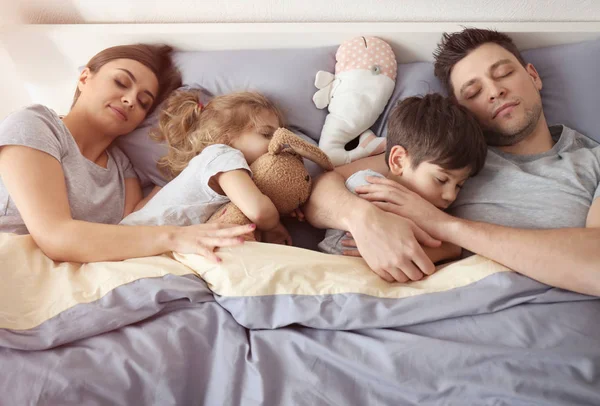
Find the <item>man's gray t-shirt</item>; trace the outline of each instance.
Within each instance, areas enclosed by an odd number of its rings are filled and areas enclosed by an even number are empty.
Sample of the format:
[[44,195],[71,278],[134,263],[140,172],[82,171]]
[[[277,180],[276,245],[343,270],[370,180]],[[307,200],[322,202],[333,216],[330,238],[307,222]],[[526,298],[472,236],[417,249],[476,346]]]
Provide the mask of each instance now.
[[120,224],[127,225],[159,225],[186,226],[205,223],[212,214],[224,204],[230,202],[229,198],[214,191],[209,185],[210,179],[217,174],[234,170],[242,169],[252,173],[242,152],[229,146],[221,144],[215,144],[207,147],[197,156],[192,159],[187,166],[179,175],[164,186],[142,209],[127,216]]
[[535,155],[517,155],[504,153],[494,148],[489,148],[485,166],[479,174],[466,182],[453,205],[449,209],[449,213],[457,217],[511,227],[530,229],[545,229],[571,227],[585,227],[588,213],[593,200],[600,197],[600,146],[594,141],[565,126],[555,126],[550,128],[552,137],[556,143],[550,151]]
[[[125,178],[135,178],[136,174],[127,156],[116,146],[109,147],[107,151],[108,157],[107,167],[103,168],[83,156],[69,131],[55,112],[42,105],[33,105],[7,116],[0,124],[0,146],[16,145],[25,146],[47,153],[60,162],[63,169],[72,219],[105,224],[118,224],[124,215],[125,195]],[[27,229],[19,212],[0,178],[0,232],[27,234]]]
[[[343,247],[341,244],[342,240],[347,239],[345,235],[347,231],[334,229],[328,229],[323,240],[318,245],[319,250],[325,253],[339,255],[343,254]],[[373,176],[371,177],[385,178],[382,174],[371,170],[362,170],[353,174],[347,179],[345,184],[347,189],[356,195],[355,189],[360,186],[369,185],[369,183],[366,179],[366,177]]]

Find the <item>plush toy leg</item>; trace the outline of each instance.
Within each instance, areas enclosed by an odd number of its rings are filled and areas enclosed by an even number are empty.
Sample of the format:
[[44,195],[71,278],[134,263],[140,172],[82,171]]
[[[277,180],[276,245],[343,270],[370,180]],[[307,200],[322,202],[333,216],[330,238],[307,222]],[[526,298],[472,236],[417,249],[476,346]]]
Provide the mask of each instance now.
[[377,137],[371,130],[367,130],[359,136],[359,145],[353,150],[349,151],[350,160],[353,161],[367,157],[380,154],[386,151],[386,138]]
[[[367,130],[359,136],[359,144],[354,150],[348,151],[345,150],[346,143],[353,139],[343,133],[344,132],[339,125],[340,130],[336,133],[337,137],[332,136],[329,134],[323,134],[318,145],[328,156],[334,166],[340,166],[368,156],[377,155],[386,151],[386,139],[381,137],[377,137],[371,130]],[[336,118],[330,114],[327,119],[332,121]]]

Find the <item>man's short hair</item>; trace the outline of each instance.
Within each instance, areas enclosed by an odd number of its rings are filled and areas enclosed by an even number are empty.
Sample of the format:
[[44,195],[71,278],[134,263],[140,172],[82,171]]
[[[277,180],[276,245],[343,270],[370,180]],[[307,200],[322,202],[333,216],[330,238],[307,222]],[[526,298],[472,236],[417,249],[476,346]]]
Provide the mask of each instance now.
[[493,43],[502,47],[514,55],[523,66],[526,66],[524,59],[511,38],[507,35],[494,30],[471,28],[466,28],[462,31],[453,33],[444,33],[442,39],[433,54],[435,60],[434,69],[435,76],[440,80],[447,91],[450,97],[454,97],[454,90],[451,83],[450,78],[452,70],[456,64],[471,52],[480,46],[487,43]]

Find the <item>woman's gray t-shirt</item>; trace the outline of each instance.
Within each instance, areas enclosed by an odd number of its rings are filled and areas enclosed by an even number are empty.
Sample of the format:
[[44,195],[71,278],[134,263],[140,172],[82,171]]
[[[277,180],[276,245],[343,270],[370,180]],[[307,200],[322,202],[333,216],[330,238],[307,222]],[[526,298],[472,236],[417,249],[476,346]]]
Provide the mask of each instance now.
[[[69,131],[55,112],[42,105],[32,105],[10,115],[0,123],[0,146],[17,145],[26,146],[49,154],[60,162],[63,170],[71,212],[73,219],[104,224],[118,224],[123,217],[125,200],[125,178],[135,178],[136,174],[127,156],[116,146],[109,146],[107,167],[103,168],[83,156]],[[0,232],[27,234],[27,229],[19,212],[1,179],[2,174],[0,172]]]

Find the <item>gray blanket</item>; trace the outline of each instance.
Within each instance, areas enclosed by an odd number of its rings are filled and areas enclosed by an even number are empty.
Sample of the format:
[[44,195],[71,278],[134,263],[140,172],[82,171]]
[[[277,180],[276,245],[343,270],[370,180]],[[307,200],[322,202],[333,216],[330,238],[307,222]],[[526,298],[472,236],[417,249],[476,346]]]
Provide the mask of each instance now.
[[289,298],[284,296],[253,298],[216,298],[199,278],[191,275],[141,279],[120,287],[96,302],[81,304],[32,329],[23,331],[0,330],[0,405],[417,405],[600,405],[600,299],[554,289],[508,271],[490,276],[467,287],[405,299],[382,299],[350,294],[328,297]]

